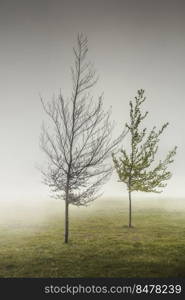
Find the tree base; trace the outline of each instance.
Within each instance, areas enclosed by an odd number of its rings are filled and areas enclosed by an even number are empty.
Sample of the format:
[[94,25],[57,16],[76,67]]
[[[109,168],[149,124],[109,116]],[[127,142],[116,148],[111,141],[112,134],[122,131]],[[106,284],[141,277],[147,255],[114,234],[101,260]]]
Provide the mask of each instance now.
[[131,229],[136,227],[132,225],[131,226],[127,225],[123,225],[123,228],[130,228]]

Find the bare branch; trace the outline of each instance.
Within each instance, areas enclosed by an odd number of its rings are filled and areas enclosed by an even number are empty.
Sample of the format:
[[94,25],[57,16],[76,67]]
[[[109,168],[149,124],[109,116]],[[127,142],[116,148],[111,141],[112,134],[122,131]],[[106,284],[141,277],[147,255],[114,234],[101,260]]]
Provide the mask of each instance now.
[[43,173],[45,179],[45,183],[50,187],[53,193],[65,200],[69,204],[73,204],[78,206],[85,205],[96,198],[101,187],[111,175],[113,165],[108,161],[112,151],[116,150],[126,133],[125,129],[114,141],[112,138],[112,134],[114,127],[113,123],[110,121],[111,111],[104,112],[103,107],[103,96],[100,96],[96,103],[91,96],[90,91],[97,81],[96,73],[91,63],[85,61],[88,51],[88,43],[87,39],[83,34],[79,34],[77,38],[77,46],[73,49],[74,55],[74,64],[71,69],[72,81],[72,93],[69,101],[66,101],[60,92],[59,96],[46,104],[41,97],[41,101],[43,108],[50,121],[51,127],[43,127],[41,137],[41,146],[49,161],[47,168]]

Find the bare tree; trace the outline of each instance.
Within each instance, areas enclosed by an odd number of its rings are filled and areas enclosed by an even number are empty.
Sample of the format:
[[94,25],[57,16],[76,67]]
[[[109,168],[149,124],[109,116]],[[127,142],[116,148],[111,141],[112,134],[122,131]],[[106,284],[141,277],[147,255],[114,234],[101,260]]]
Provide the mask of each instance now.
[[87,38],[83,34],[79,34],[77,38],[77,47],[73,49],[75,58],[74,65],[71,69],[72,79],[72,93],[70,98],[67,102],[60,92],[59,96],[46,104],[41,97],[43,107],[52,124],[52,129],[43,124],[41,136],[41,147],[47,156],[48,160],[47,167],[42,172],[44,176],[44,182],[58,198],[65,200],[65,233],[64,242],[68,243],[69,227],[69,205],[83,206],[97,198],[99,189],[106,181],[112,172],[112,166],[111,162],[107,160],[112,152],[124,137],[125,132],[122,132],[116,139],[112,139],[113,124],[110,120],[110,111],[106,112],[103,111],[102,95],[95,104],[90,94],[90,90],[97,83],[97,76],[91,64],[86,62],[86,57],[88,50]]

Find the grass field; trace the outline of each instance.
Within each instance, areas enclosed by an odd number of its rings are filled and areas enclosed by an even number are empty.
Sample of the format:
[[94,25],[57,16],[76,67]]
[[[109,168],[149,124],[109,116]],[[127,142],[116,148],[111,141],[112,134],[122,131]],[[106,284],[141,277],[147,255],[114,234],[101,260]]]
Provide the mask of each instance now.
[[62,206],[57,206],[56,209],[51,208],[52,213],[45,218],[31,220],[22,212],[24,219],[21,215],[12,223],[2,223],[0,231],[0,277],[185,277],[185,210],[178,209],[166,209],[163,204],[162,207],[147,205],[145,201],[138,201],[134,206],[133,222],[134,228],[128,229],[127,224],[128,219],[127,202],[118,200],[113,201],[107,200],[103,200],[89,208],[72,209],[70,216],[70,241],[68,245],[63,244],[63,215]]

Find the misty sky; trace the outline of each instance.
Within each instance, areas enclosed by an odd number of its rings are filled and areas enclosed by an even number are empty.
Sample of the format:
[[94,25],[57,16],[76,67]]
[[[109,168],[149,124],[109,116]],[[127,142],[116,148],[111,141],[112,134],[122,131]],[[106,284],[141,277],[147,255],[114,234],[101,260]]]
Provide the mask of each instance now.
[[[60,89],[65,97],[70,96],[70,67],[73,61],[72,47],[75,45],[77,32],[83,32],[87,35],[89,42],[89,58],[94,64],[100,79],[94,91],[94,97],[104,91],[104,105],[107,110],[112,104],[112,117],[117,123],[117,131],[120,132],[121,127],[128,119],[128,103],[135,95],[139,88],[145,89],[147,98],[146,108],[149,112],[146,123],[150,127],[169,121],[170,125],[161,140],[159,150],[162,156],[176,144],[178,148],[178,153],[172,169],[174,174],[163,195],[170,195],[185,196],[185,180],[184,176],[185,168],[185,125],[184,121],[185,107],[185,94],[184,90],[185,70],[185,0],[179,0],[92,0],[51,0],[14,1],[0,0],[0,142],[0,201],[12,199],[23,199],[27,200],[48,197],[48,190],[41,182],[42,178],[36,167],[43,159],[43,155],[39,148],[39,142],[40,128],[44,115],[39,98],[39,92],[46,100],[50,100],[53,94],[57,95]],[[116,182],[118,176],[114,175],[108,185],[103,188],[106,194],[121,195],[126,192],[126,188],[123,184]]]

